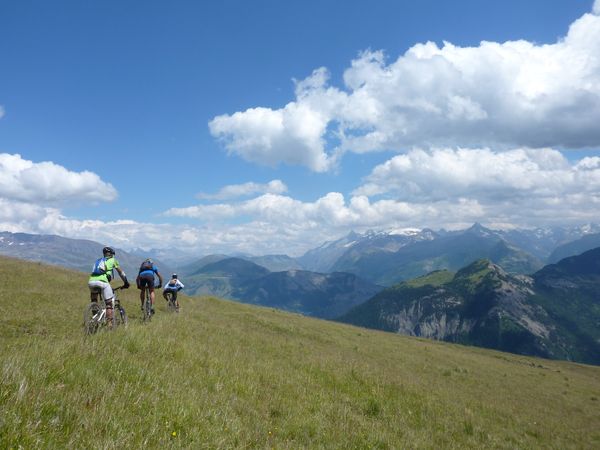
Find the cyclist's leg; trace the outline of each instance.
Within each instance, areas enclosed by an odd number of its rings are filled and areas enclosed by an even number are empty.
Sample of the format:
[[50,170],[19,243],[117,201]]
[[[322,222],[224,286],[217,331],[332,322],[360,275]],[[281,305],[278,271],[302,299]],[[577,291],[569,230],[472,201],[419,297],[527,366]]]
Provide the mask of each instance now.
[[142,277],[138,276],[136,279],[136,283],[138,288],[140,291],[140,303],[142,311],[144,310],[144,305],[145,285],[144,280]]
[[152,274],[148,276],[144,275],[139,277],[139,285],[141,290],[140,294],[141,306],[144,310],[144,306],[146,290],[149,290],[151,302],[152,306],[154,302],[154,297],[153,288],[154,278]]
[[177,297],[178,291],[176,290],[174,290],[172,294],[173,298],[174,303],[175,301],[176,309],[179,309],[179,305],[178,296]]
[[[90,301],[94,303],[98,304],[98,295],[104,294],[105,288],[106,283],[102,281],[93,280],[88,282],[88,286],[90,290]],[[112,288],[110,291],[110,295],[112,295]],[[102,296],[100,299],[102,300]]]
[[106,316],[109,328],[111,328],[113,324],[113,303],[114,293],[110,284],[111,283],[104,283],[102,294],[105,302],[106,310]]
[[150,294],[150,298],[151,308],[153,312],[154,310],[154,304],[155,296],[154,287],[155,286],[151,285],[148,287]]
[[90,302],[96,305],[90,308],[91,314],[90,318],[96,314],[100,311],[100,307],[98,304],[98,297],[101,293],[104,288],[100,281],[92,280],[94,281],[88,281],[88,287],[90,290]]

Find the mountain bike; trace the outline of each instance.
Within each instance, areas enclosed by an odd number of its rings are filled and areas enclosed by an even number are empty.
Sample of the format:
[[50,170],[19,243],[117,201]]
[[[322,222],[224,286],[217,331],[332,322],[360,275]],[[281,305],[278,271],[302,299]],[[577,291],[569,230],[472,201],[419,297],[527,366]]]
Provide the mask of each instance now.
[[121,306],[117,292],[124,287],[122,286],[113,289],[114,295],[111,301],[113,308],[112,327],[108,320],[107,315],[106,301],[102,297],[102,293],[100,289],[96,290],[101,301],[91,302],[84,311],[84,331],[86,335],[94,334],[101,330],[110,329],[115,329],[120,326],[126,327],[128,323],[127,315],[125,309]]
[[176,297],[174,296],[172,291],[166,291],[165,294],[169,313],[170,312],[178,312],[178,310],[176,302]]
[[[144,288],[145,292],[145,298],[143,307],[142,312],[142,321],[145,322],[150,322],[151,319],[153,314],[152,305],[150,297],[150,292],[149,288],[146,287]],[[155,289],[156,290],[160,289],[160,286],[156,286]]]

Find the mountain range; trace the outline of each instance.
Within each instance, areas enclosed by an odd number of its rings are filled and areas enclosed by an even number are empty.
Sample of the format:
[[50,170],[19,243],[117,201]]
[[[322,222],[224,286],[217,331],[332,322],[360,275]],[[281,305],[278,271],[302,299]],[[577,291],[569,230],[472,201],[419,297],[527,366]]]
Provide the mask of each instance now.
[[545,267],[530,276],[510,274],[489,260],[478,260],[456,272],[438,271],[416,279],[404,282],[384,290],[339,318],[342,322],[404,334],[496,349],[523,354],[600,364],[600,247]]
[[181,275],[186,281],[186,292],[190,295],[213,295],[242,302],[267,306],[327,319],[336,317],[370,298],[382,288],[352,274],[340,272],[325,274],[302,270],[293,270],[272,272],[258,264],[239,258],[229,258],[219,259],[205,258],[206,264],[199,267],[195,266],[192,272],[180,271]]
[[401,281],[413,278],[440,269],[456,270],[477,259],[488,258],[513,273],[530,273],[542,267],[543,263],[538,259],[506,241],[496,233],[476,223],[472,228],[457,233],[437,234],[428,229],[413,235],[396,250],[391,251],[377,247],[357,244],[340,257],[333,266],[332,270],[343,271],[359,274],[366,279],[378,284],[389,286]]
[[577,247],[579,253],[595,247],[588,237],[600,231],[600,226],[593,224],[576,227],[539,228],[534,230],[492,230],[477,223],[465,230],[454,231],[423,229],[406,229],[361,233],[351,232],[338,240],[327,242],[296,258],[285,255],[254,256],[250,255],[209,255],[186,264],[179,269],[183,273],[190,273],[208,263],[234,256],[260,265],[272,272],[292,270],[304,270],[320,273],[345,272],[352,273],[375,284],[387,286],[441,269],[456,270],[480,258],[487,258],[511,273],[531,274],[543,267],[554,250],[561,245],[584,237],[583,244]]
[[[597,293],[600,289],[598,248],[544,267],[542,260],[522,248],[533,248],[550,258],[585,250],[598,242],[597,225],[571,229],[500,232],[476,224],[467,230],[457,231],[407,230],[364,234],[352,233],[337,241],[326,243],[298,258],[281,255],[231,257],[227,255],[208,255],[180,267],[179,272],[189,295],[206,294],[327,319],[337,318],[358,325],[403,333],[501,349],[519,353],[600,363],[599,335],[600,317]],[[59,265],[87,272],[95,259],[100,256],[103,245],[94,241],[69,239],[57,236],[2,232],[0,236],[0,254]],[[131,279],[144,257],[117,249],[117,257]],[[575,240],[552,247],[549,242],[557,242],[566,236]],[[157,261],[164,276],[173,270]]]
[[589,250],[600,246],[600,233],[596,233],[592,234],[587,234],[574,241],[570,241],[555,248],[548,258],[547,263],[555,263],[567,257],[577,255]]
[[327,242],[297,258],[305,269],[322,272],[342,271],[356,274],[374,283],[388,286],[440,269],[457,270],[469,263],[481,258],[487,258],[511,273],[530,274],[543,267],[554,250],[567,243],[583,239],[582,245],[577,247],[578,251],[564,255],[569,256],[595,247],[594,242],[590,237],[600,232],[600,226],[595,224],[570,227],[558,227],[529,229],[493,230],[476,223],[468,229],[455,231],[421,229],[409,229],[359,233],[352,232],[338,240]]
[[[38,261],[61,266],[85,272],[89,272],[97,258],[101,257],[104,245],[90,240],[72,239],[54,235],[41,235],[22,233],[0,232],[0,254],[27,260]],[[129,279],[133,284],[141,262],[148,256],[134,254],[115,247],[116,257]],[[164,277],[169,277],[172,269],[158,260],[154,261]]]

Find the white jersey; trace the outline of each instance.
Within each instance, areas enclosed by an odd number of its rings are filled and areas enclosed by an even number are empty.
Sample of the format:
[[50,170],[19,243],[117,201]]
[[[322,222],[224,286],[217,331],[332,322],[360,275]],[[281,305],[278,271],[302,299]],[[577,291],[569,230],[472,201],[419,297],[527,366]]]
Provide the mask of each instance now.
[[182,283],[177,279],[173,279],[168,282],[165,285],[163,289],[166,290],[180,290],[184,288],[184,284]]

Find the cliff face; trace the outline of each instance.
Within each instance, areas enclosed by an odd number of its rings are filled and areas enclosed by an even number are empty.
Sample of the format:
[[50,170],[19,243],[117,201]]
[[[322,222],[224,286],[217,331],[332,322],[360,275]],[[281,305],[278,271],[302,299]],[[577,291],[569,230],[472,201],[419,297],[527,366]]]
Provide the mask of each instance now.
[[[487,260],[479,260],[441,281],[426,276],[411,282],[402,283],[383,291],[364,304],[353,309],[339,320],[350,323],[410,335],[480,346],[524,354],[600,363],[600,337],[592,326],[582,328],[571,322],[565,323],[563,310],[578,309],[577,315],[594,316],[599,306],[587,293],[592,292],[591,285],[596,286],[596,292],[600,291],[599,277],[587,263],[581,271],[572,268],[578,266],[571,261],[559,267],[548,267],[531,277],[510,275],[501,268]],[[585,261],[595,259],[588,254]]]

